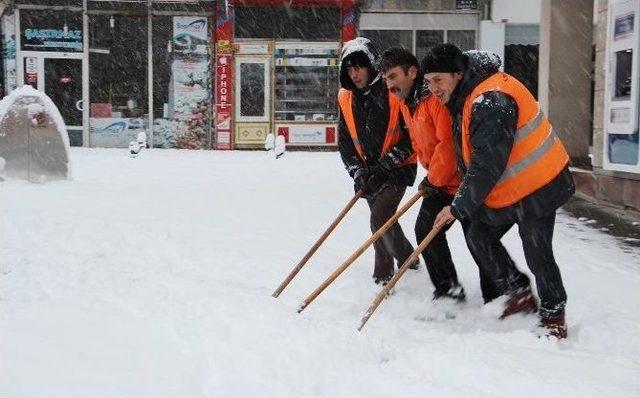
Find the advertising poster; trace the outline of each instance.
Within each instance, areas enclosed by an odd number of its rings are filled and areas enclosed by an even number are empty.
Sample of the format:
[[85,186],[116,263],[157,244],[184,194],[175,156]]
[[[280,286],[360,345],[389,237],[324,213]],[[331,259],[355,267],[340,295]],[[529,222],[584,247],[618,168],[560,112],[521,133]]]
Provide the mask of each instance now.
[[38,88],[38,73],[37,57],[25,57],[25,83],[32,86],[36,89]]
[[167,137],[162,137],[162,141],[166,141],[168,146],[176,148],[199,149],[207,148],[210,141],[209,133],[210,129],[211,97],[210,58],[209,30],[210,26],[206,17],[173,17],[173,27],[170,100],[166,117],[170,120],[164,120],[158,128]]
[[216,23],[215,27],[216,47],[215,76],[216,81],[215,88],[216,120],[216,130],[215,149],[222,150],[228,150],[233,148],[232,136],[233,124],[232,88],[233,76],[233,48],[232,44],[233,34],[233,26],[232,9],[227,7],[221,2],[216,2]]
[[2,57],[4,72],[4,79],[5,77],[4,86],[7,91],[7,93],[12,91],[17,87],[16,64],[16,53],[15,28],[15,15],[4,15],[1,20],[2,26],[2,34],[3,46]]
[[176,54],[183,55],[198,55],[207,56],[209,52],[208,26],[208,20],[204,17],[173,17],[173,49]]
[[127,147],[130,141],[135,140],[139,132],[146,131],[146,119],[142,118],[90,118],[90,139],[92,146],[99,147]]

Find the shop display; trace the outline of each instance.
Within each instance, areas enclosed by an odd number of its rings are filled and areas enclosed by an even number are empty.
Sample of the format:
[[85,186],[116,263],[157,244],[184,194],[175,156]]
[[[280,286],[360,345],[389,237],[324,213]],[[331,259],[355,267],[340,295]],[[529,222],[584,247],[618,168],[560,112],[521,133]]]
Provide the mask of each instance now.
[[339,53],[337,43],[277,43],[275,49],[275,121],[321,122],[332,121],[337,121],[337,113],[336,100],[339,87]]

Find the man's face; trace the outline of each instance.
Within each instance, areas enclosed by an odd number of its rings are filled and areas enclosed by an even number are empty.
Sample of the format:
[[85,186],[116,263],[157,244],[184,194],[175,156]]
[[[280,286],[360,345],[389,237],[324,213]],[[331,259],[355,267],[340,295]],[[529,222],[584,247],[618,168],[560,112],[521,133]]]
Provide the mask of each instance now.
[[423,76],[428,85],[431,92],[444,104],[448,103],[451,98],[451,95],[459,82],[462,78],[463,74],[460,72],[451,73],[447,72],[435,72],[431,73],[427,73]]
[[347,69],[348,74],[354,84],[358,89],[362,89],[366,87],[369,83],[369,71],[367,67],[355,66],[349,66]]
[[396,66],[382,73],[382,76],[386,83],[388,90],[401,99],[405,99],[409,96],[418,72],[416,66],[410,66],[405,74],[403,66]]

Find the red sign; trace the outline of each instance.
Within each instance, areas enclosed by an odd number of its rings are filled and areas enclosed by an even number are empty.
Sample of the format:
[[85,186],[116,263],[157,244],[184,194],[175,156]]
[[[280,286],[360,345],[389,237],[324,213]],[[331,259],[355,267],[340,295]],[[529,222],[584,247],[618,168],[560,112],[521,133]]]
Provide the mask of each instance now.
[[334,127],[327,127],[325,131],[326,133],[326,143],[333,144],[336,142],[336,128]]
[[216,51],[215,89],[216,111],[216,149],[223,150],[233,149],[232,135],[233,127],[233,51],[232,45],[233,31],[232,7],[228,3],[216,2],[216,25],[215,29]]
[[356,37],[356,30],[355,17],[356,5],[354,0],[346,0],[342,2],[341,14],[342,20],[341,38],[343,43],[351,40]]
[[233,58],[231,54],[216,54],[216,71],[215,75],[216,79],[215,91],[216,103],[216,131],[217,141],[216,149],[232,149],[231,142],[233,107],[232,97],[233,83]]

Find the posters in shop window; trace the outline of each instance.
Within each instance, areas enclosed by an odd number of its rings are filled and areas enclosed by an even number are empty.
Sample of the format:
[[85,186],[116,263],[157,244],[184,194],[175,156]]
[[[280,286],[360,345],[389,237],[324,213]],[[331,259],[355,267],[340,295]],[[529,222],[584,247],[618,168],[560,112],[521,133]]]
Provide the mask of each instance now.
[[166,116],[169,120],[162,121],[162,126],[158,126],[165,136],[160,139],[170,147],[197,149],[206,148],[210,138],[210,110],[211,104],[210,71],[208,21],[205,17],[190,17],[173,17],[173,28],[170,97]]
[[200,55],[207,56],[209,47],[208,36],[208,22],[206,17],[174,17],[173,22],[173,47],[174,53],[178,56]]
[[15,15],[4,15],[1,20],[2,26],[2,38],[3,42],[2,49],[2,66],[4,69],[4,87],[6,90],[6,94],[12,91],[17,87],[16,70],[16,52],[15,29]]

